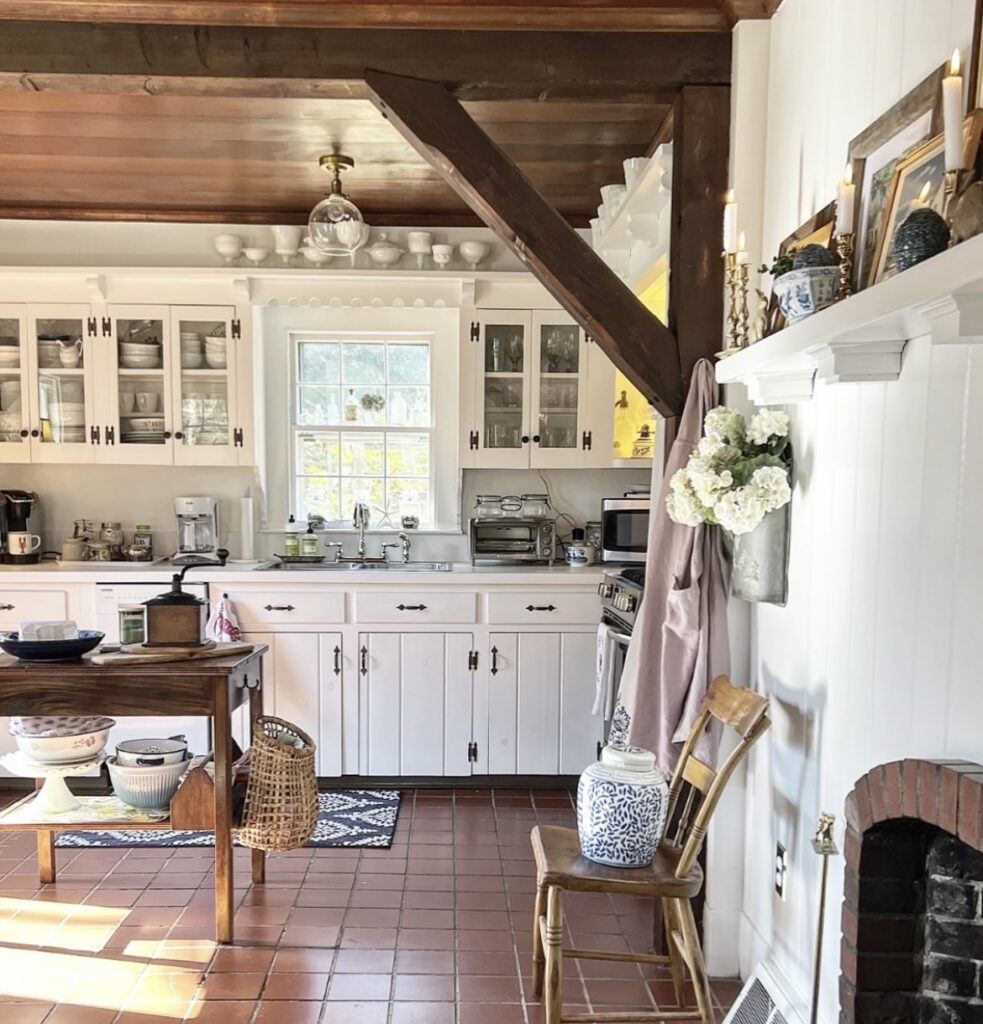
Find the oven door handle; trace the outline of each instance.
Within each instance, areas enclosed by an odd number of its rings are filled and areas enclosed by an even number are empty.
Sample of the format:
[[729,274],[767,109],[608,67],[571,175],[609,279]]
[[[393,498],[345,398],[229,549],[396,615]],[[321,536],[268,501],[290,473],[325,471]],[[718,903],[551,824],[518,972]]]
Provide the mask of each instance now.
[[631,637],[630,635],[616,632],[612,632],[608,635],[616,642],[626,644],[630,643]]

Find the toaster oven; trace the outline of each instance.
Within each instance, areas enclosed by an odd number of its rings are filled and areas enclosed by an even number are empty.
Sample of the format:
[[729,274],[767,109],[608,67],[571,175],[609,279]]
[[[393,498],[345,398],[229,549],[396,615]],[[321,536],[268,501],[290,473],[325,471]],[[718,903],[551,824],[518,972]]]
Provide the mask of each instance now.
[[555,530],[553,519],[527,517],[503,517],[499,518],[471,518],[469,526],[471,565],[505,565],[515,563],[552,563],[555,552]]

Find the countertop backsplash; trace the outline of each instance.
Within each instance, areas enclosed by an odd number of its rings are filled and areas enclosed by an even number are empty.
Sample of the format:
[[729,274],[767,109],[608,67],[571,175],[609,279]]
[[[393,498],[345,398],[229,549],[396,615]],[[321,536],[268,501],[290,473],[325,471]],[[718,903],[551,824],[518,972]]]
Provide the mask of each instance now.
[[[59,551],[63,539],[71,536],[75,519],[90,519],[97,528],[104,521],[121,521],[128,536],[136,523],[147,523],[152,527],[156,554],[170,554],[177,544],[171,500],[178,495],[211,495],[219,500],[221,542],[236,558],[242,553],[239,499],[250,489],[259,494],[252,468],[75,466],[57,465],[7,465],[0,486],[37,491],[41,499],[38,524],[45,551]],[[544,473],[556,510],[570,515],[579,523],[598,518],[602,499],[648,483],[651,474],[646,470],[619,469],[586,472],[581,470],[552,470]],[[541,493],[545,490],[538,472],[528,470],[464,470],[461,490],[463,530],[478,493],[508,494]],[[420,533],[413,536],[413,558],[423,560],[467,561],[469,553],[466,534]],[[282,550],[280,524],[271,524],[272,528],[259,531],[255,540],[255,554],[263,558]],[[351,547],[350,533],[325,533],[325,539],[345,541]],[[383,535],[369,531],[368,548],[373,554]],[[569,533],[569,526],[560,524],[560,537]],[[258,508],[255,517],[258,526],[262,518]]]

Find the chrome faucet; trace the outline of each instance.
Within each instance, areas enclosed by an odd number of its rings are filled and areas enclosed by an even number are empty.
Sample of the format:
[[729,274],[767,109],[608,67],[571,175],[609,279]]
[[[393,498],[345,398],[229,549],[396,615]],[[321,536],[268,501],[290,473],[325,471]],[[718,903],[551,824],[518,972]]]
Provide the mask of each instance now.
[[401,552],[402,562],[405,564],[410,561],[410,549],[411,543],[406,533],[402,532],[398,535],[401,542]]
[[353,526],[358,529],[358,545],[357,550],[359,559],[365,559],[366,553],[365,532],[369,519],[369,507],[364,503],[360,501],[355,504],[353,511]]

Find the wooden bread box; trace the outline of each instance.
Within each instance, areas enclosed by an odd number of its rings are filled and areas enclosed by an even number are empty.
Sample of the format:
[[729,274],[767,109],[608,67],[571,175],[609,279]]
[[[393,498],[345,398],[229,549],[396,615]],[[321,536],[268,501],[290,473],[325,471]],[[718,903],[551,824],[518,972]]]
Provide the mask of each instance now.
[[[208,767],[212,761],[212,753],[194,757],[170,804],[170,823],[173,830],[211,830],[215,827],[214,804],[214,778]],[[232,814],[234,828],[240,823],[244,804],[250,755],[248,751],[233,763],[233,775]]]

